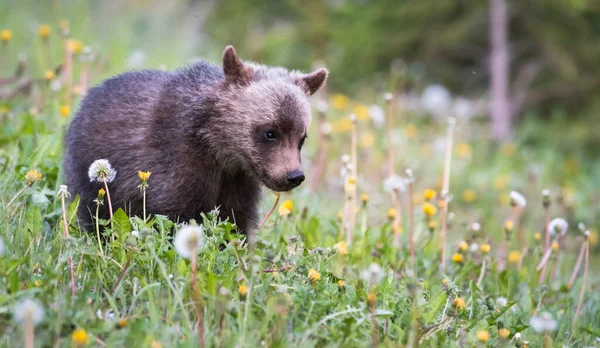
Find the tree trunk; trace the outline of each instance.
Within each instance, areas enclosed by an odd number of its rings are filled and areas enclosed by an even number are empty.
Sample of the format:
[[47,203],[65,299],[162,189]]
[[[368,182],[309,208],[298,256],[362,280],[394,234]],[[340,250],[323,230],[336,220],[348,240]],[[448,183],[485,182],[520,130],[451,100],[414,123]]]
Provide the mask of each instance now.
[[490,70],[491,80],[491,105],[492,133],[496,140],[502,141],[507,139],[510,135],[512,130],[512,115],[509,103],[509,57],[507,37],[508,35],[508,25],[506,0],[490,0],[490,24],[491,58]]

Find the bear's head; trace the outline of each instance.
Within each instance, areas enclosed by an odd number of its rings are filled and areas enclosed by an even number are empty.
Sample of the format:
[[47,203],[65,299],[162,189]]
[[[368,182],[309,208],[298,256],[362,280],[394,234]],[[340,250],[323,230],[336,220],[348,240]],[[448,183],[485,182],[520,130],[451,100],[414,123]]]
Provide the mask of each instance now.
[[311,119],[311,110],[308,98],[324,85],[328,74],[327,70],[323,69],[307,74],[276,67],[270,67],[240,60],[232,46],[227,46],[223,54],[223,70],[226,80],[218,93],[217,106],[221,113],[221,127],[223,131],[219,132],[226,144],[221,145],[229,150],[229,158],[235,158],[234,162],[241,165],[246,170],[251,172],[266,186],[275,191],[289,191],[304,182],[304,173],[301,163],[301,151]]

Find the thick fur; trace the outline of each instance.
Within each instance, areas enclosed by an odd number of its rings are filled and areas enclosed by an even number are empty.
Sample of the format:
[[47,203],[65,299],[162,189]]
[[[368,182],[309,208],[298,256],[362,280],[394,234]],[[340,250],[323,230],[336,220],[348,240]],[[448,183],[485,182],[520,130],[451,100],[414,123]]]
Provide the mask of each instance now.
[[[132,214],[140,215],[143,211],[138,171],[152,171],[147,196],[147,213],[162,214],[181,221],[199,218],[199,214],[220,207],[221,216],[235,222],[240,230],[248,234],[254,232],[262,184],[276,191],[287,191],[298,185],[298,180],[290,182],[289,173],[301,173],[300,151],[311,117],[308,99],[325,81],[328,71],[322,70],[306,75],[281,68],[273,68],[241,61],[231,45],[223,53],[223,68],[202,61],[173,72],[150,70],[126,73],[107,80],[89,91],[67,132],[64,170],[70,192],[81,195],[80,220],[85,226],[90,224],[96,206],[94,200],[103,184],[89,181],[88,168],[96,159],[108,159],[117,172],[115,180],[108,185],[114,210],[121,207]],[[100,210],[101,217],[108,219],[108,209],[105,203]],[[277,139],[269,139],[274,133]]]

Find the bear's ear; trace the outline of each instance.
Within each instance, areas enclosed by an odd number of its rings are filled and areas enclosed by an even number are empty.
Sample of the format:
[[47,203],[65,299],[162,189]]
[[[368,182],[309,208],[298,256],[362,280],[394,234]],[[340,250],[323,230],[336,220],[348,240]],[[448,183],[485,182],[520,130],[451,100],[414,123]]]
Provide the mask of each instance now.
[[321,88],[324,84],[328,76],[328,70],[323,68],[310,73],[300,77],[299,81],[302,81],[302,84],[307,88],[305,88],[308,95],[312,95]]
[[250,79],[251,73],[251,69],[245,65],[238,56],[233,46],[229,45],[225,49],[222,56],[223,64],[223,70],[227,81],[231,83],[246,84]]

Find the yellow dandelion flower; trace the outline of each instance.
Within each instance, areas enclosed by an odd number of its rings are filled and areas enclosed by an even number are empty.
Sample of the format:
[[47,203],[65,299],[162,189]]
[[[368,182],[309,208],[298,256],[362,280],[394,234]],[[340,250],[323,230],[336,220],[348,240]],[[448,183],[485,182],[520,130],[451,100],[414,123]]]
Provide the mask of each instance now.
[[69,39],[67,42],[68,47],[71,52],[76,55],[82,54],[81,53],[83,49],[83,44],[81,41],[72,39]]
[[248,286],[244,285],[239,285],[238,288],[238,292],[240,296],[245,297],[248,293],[249,289]]
[[423,193],[424,198],[426,201],[430,201],[434,199],[435,198],[437,194],[435,190],[431,189],[428,189],[424,190],[424,195]]
[[344,215],[342,211],[338,211],[338,212],[337,216],[339,220],[342,220],[344,216]]
[[374,293],[369,293],[368,296],[367,301],[370,307],[374,307],[376,303],[377,299],[377,295]]
[[387,212],[387,215],[389,219],[395,219],[397,215],[397,213],[395,209],[393,208],[389,208]]
[[418,131],[415,125],[411,124],[407,124],[404,128],[403,126],[403,130],[408,139],[412,139],[416,138]]
[[534,237],[536,241],[540,241],[541,239],[541,235],[538,231],[538,233],[535,233]]
[[337,285],[338,283],[338,287],[343,288],[345,285],[345,281],[340,279],[339,281],[338,279]]
[[7,107],[3,105],[1,106],[0,107],[0,114],[4,114],[5,113],[9,110],[8,107]]
[[598,231],[594,230],[592,230],[589,235],[588,238],[588,242],[589,240],[590,245],[594,246],[598,243],[599,237]]
[[510,334],[510,330],[506,328],[503,328],[498,330],[498,336],[502,339],[507,339]]
[[488,341],[489,339],[489,332],[486,330],[479,330],[481,331],[477,331],[476,336],[477,340],[480,342],[484,343]]
[[162,348],[162,344],[160,342],[156,341],[152,341],[151,346],[151,348]]
[[31,170],[25,174],[25,181],[26,185],[30,186],[42,179],[42,174],[38,172],[38,171],[34,169],[35,170]]
[[348,106],[350,102],[349,98],[341,94],[333,94],[331,98],[331,104],[333,108],[339,110],[344,109]]
[[353,128],[353,124],[349,117],[345,117],[340,119],[339,119],[331,123],[331,132],[334,133],[345,133],[350,132]]
[[319,272],[314,269],[310,269],[308,273],[308,277],[310,281],[314,284],[315,283],[319,280],[320,280],[321,276]]
[[341,241],[334,246],[338,252],[339,255],[344,255],[348,254],[347,245],[345,241]]
[[46,39],[50,36],[51,32],[51,28],[47,25],[46,24],[42,24],[41,26],[40,24],[38,31],[39,35],[42,39]]
[[468,250],[469,246],[468,242],[464,241],[462,241],[459,246],[459,248],[462,252],[466,252]]
[[126,328],[128,325],[128,320],[127,318],[124,318],[120,319],[117,323],[117,327],[122,328]]
[[77,346],[85,345],[88,341],[88,336],[87,332],[83,329],[78,329],[72,332],[72,342]]
[[508,257],[507,258],[509,263],[518,263],[520,260],[521,256],[521,252],[517,250],[513,250],[508,253]]
[[393,224],[392,229],[395,235],[396,234],[401,234],[403,231],[403,227],[398,224]]
[[480,249],[483,254],[487,254],[491,250],[491,246],[489,244],[485,244],[485,243],[480,245]]
[[345,184],[344,189],[347,194],[350,193],[354,192],[354,191],[356,188],[356,178],[352,176],[350,176],[346,179],[346,183]]
[[293,204],[291,200],[286,200],[280,205],[279,210],[279,215],[282,216],[288,216],[293,210]]
[[435,230],[437,227],[437,223],[434,221],[429,221],[428,226],[429,229],[431,230]]
[[464,310],[466,307],[466,303],[464,299],[459,297],[460,298],[456,298],[453,300],[453,304],[457,309],[461,310]]
[[442,279],[442,283],[445,287],[449,282],[450,281],[446,278],[443,278],[445,279]]
[[452,261],[455,263],[459,264],[463,262],[464,260],[464,256],[462,254],[458,253],[457,253],[452,256]]
[[138,176],[141,181],[146,182],[147,182],[151,174],[151,172],[149,171],[144,172],[142,171],[138,171]]
[[363,193],[360,198],[364,205],[365,204],[367,203],[369,199],[369,195],[365,193]]
[[455,150],[458,156],[458,157],[465,158],[470,157],[472,153],[472,149],[470,145],[466,143],[462,143],[457,145]]
[[477,195],[476,191],[470,189],[466,189],[468,190],[463,191],[462,196],[462,200],[467,203],[471,203],[476,200],[477,196]]
[[367,133],[362,133],[360,137],[359,143],[362,148],[371,148],[374,144],[376,139],[374,134],[371,132],[365,132]]
[[64,19],[59,21],[59,27],[62,31],[63,30],[69,29],[69,24],[68,20],[67,20]]
[[51,69],[47,69],[44,74],[44,78],[47,80],[51,80],[55,78],[55,71]]
[[552,242],[551,246],[553,251],[557,251],[559,248],[559,243],[557,242]]
[[12,31],[10,30],[5,29],[0,32],[0,40],[5,43],[6,43],[11,40],[12,36]]
[[513,156],[516,150],[516,146],[514,144],[508,143],[506,144],[504,144],[501,148],[501,152],[505,157],[509,157]]
[[358,120],[363,120],[361,121],[369,120],[370,118],[369,108],[364,105],[360,104],[353,107],[353,112]]
[[39,279],[35,281],[34,284],[35,287],[39,287],[41,284],[41,280]]
[[427,202],[423,204],[422,209],[423,213],[429,218],[436,214],[437,210],[437,208],[432,204],[428,202]]
[[60,108],[60,112],[61,116],[65,117],[69,115],[70,113],[70,106],[66,105],[62,105]]
[[438,207],[443,208],[446,206],[446,201],[444,199],[440,199],[437,203]]
[[504,222],[506,223],[505,224],[504,226],[505,230],[509,232],[513,230],[514,226],[514,224],[512,220],[508,220]]
[[104,197],[105,193],[106,193],[104,189],[102,188],[100,188],[98,192],[98,196],[103,197]]

